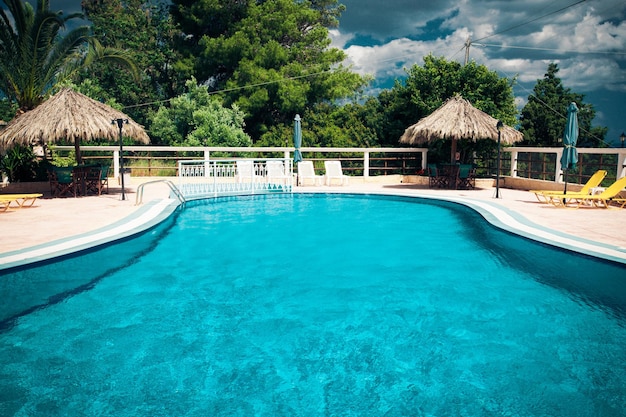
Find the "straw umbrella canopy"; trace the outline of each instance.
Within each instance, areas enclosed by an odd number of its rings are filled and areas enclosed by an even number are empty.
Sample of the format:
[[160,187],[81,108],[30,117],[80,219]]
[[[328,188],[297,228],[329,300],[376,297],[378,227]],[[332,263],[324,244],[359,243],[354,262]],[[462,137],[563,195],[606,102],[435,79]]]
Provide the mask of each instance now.
[[[438,139],[452,139],[451,161],[455,162],[456,142],[460,139],[469,139],[473,141],[480,139],[487,139],[498,140],[497,120],[486,113],[476,108],[467,100],[458,95],[448,99],[445,103],[432,113],[406,129],[400,139],[400,143],[415,145],[423,144]],[[500,135],[501,143],[511,144],[523,140],[523,134],[509,126],[503,126]]]
[[90,98],[69,88],[63,88],[62,90],[34,109],[18,116],[7,125],[0,133],[0,147],[5,149],[15,144],[54,143],[63,140],[73,140],[76,151],[76,157],[77,163],[81,164],[80,141],[88,142],[97,139],[119,140],[119,131],[116,125],[111,124],[113,119],[128,119],[128,124],[124,124],[124,135],[147,145],[150,140],[143,127],[118,110]]

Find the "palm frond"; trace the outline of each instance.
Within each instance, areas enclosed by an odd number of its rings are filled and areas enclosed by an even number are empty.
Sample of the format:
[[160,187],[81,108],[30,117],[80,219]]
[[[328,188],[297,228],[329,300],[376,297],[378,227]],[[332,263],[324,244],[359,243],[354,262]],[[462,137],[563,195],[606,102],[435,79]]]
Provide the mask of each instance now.
[[85,59],[85,65],[88,66],[96,60],[100,60],[116,64],[129,70],[134,80],[139,81],[139,71],[131,53],[127,50],[109,47],[105,47],[95,38],[90,41],[89,51]]

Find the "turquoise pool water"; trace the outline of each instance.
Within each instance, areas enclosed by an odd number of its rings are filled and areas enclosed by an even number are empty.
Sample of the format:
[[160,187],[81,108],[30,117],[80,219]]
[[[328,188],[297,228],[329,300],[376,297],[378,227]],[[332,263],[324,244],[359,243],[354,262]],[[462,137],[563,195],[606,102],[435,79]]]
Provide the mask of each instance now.
[[0,286],[6,302],[0,309],[0,416],[307,416],[622,416],[626,405],[626,268],[558,250],[498,231],[471,210],[456,205],[401,198],[293,195],[240,198],[193,203],[166,224],[135,239],[33,268],[2,274]]

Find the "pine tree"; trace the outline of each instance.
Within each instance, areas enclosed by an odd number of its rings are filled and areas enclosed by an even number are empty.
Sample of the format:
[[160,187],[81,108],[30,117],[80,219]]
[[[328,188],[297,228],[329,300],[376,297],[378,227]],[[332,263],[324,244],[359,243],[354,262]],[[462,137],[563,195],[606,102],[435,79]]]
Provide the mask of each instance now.
[[575,102],[579,108],[578,119],[580,133],[577,143],[577,147],[602,147],[604,138],[607,131],[607,127],[591,127],[591,123],[596,114],[593,105],[583,103],[584,95],[573,92],[568,88],[564,87],[561,80],[557,75],[559,69],[557,63],[550,63],[543,79],[538,80],[522,111],[520,120],[521,124],[521,130],[524,134],[524,145],[554,147],[562,146],[562,137],[566,120],[567,108],[571,102]]

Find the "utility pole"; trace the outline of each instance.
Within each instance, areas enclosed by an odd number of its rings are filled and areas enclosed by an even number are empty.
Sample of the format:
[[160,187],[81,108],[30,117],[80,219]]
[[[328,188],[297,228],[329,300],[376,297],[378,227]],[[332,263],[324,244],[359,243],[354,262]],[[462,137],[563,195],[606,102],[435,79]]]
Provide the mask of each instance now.
[[469,52],[471,44],[471,40],[469,36],[468,37],[465,43],[465,56],[464,65],[467,65],[469,60]]

